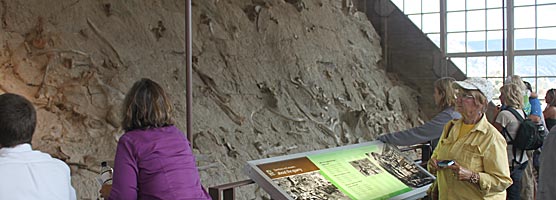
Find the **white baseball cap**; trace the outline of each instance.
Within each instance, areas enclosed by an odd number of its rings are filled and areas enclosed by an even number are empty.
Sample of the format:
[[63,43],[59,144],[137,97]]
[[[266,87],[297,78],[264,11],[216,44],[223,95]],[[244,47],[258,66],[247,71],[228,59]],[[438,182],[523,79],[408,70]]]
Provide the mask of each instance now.
[[483,94],[486,98],[488,102],[492,101],[492,99],[494,95],[494,88],[493,84],[489,81],[483,78],[475,77],[470,77],[462,81],[455,81],[454,84],[456,84],[462,88],[468,90],[477,90]]

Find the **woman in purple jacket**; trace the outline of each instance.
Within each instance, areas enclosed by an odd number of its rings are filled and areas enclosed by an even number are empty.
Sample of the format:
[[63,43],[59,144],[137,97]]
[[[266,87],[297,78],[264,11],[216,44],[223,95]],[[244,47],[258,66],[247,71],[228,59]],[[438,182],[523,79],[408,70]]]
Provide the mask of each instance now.
[[162,88],[152,80],[144,78],[136,82],[126,96],[124,101],[122,127],[126,132],[119,140],[117,147],[114,165],[113,186],[103,186],[101,192],[104,197],[109,196],[109,199],[169,199],[173,200],[192,199],[211,199],[202,186],[196,165],[195,158],[191,150],[189,142],[181,131],[175,127],[172,114],[173,108],[172,103]]

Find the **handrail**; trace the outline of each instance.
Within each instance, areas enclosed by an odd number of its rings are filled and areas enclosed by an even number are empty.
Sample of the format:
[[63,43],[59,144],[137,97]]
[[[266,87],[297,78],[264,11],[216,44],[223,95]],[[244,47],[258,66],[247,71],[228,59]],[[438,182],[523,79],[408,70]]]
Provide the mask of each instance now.
[[209,195],[211,196],[212,200],[234,200],[235,198],[235,190],[233,190],[237,187],[243,186],[255,183],[252,179],[246,179],[248,180],[239,181],[225,184],[211,187],[209,187]]
[[430,143],[422,143],[420,144],[412,145],[405,148],[399,149],[403,152],[418,149],[420,148],[421,150],[421,159],[417,160],[414,161],[421,164],[426,164],[431,157],[432,155],[432,148]]

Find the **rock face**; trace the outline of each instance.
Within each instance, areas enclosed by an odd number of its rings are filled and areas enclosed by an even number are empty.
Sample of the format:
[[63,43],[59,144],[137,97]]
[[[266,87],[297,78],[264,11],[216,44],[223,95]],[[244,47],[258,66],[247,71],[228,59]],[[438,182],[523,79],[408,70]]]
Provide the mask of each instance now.
[[[406,86],[395,75],[386,73],[380,66],[381,54],[380,39],[365,15],[355,9],[350,1],[322,0],[194,0],[192,4],[193,42],[193,143],[203,184],[207,187],[245,179],[243,168],[245,161],[339,146],[373,140],[380,134],[421,124],[417,93]],[[166,0],[134,2],[116,1],[86,1],[42,0],[14,1],[0,0],[0,93],[9,92],[24,95],[37,106],[39,121],[32,146],[65,161],[72,168],[72,180],[80,199],[96,199],[98,195],[97,175],[101,160],[113,160],[117,137],[123,134],[120,127],[120,105],[126,92],[137,79],[148,77],[160,83],[170,94],[177,108],[177,126],[185,131],[185,0]],[[252,199],[265,198],[264,192],[253,185],[239,189],[238,199]]]

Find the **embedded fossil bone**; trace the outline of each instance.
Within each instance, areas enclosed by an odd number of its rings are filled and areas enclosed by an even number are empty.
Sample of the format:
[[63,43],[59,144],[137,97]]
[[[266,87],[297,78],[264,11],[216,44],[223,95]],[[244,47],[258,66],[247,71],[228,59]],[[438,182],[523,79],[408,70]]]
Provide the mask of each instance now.
[[305,118],[297,117],[299,118],[290,117],[283,114],[279,112],[272,108],[269,108],[267,107],[268,110],[277,115],[285,119],[296,122],[305,122],[306,120]]
[[107,40],[103,34],[89,18],[87,18],[87,23],[93,30],[98,37],[105,43],[106,43],[115,54],[117,58],[123,66],[123,64],[124,64],[119,53],[111,43]]
[[207,170],[211,168],[217,168],[221,165],[218,163],[211,163],[211,164],[200,166],[198,168],[199,171],[203,171]]
[[42,80],[37,91],[35,95],[35,98],[39,98],[40,96],[44,94],[45,86],[47,78],[51,63],[51,59],[52,59],[49,55],[46,66],[45,67],[45,71],[43,75]]

